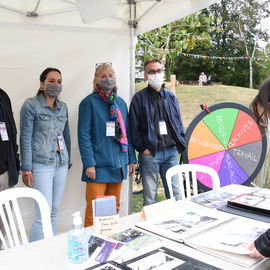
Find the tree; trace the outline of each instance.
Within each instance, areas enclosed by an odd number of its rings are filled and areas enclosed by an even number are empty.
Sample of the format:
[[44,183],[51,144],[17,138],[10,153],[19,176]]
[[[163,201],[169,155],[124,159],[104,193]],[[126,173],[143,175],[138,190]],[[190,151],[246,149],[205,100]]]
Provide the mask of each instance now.
[[[205,71],[208,74],[215,74],[215,77],[224,84],[248,87],[250,84],[250,76],[252,79],[252,85],[258,87],[267,75],[266,69],[259,65],[254,61],[254,57],[258,57],[265,58],[262,54],[262,49],[258,47],[258,43],[253,33],[257,34],[257,40],[263,40],[267,39],[267,35],[256,22],[269,15],[266,6],[268,1],[260,2],[261,7],[266,13],[259,13],[256,5],[256,1],[243,1],[246,6],[250,9],[239,6],[238,0],[221,0],[220,3],[213,5],[208,8],[208,12],[211,19],[212,27],[208,28],[210,33],[212,46],[209,48],[197,47],[192,50],[186,51],[187,53],[222,57],[225,56],[231,57],[248,56],[253,57],[248,60],[240,61],[225,61],[219,60],[213,61],[197,59],[192,59],[184,60],[182,56],[176,59],[173,71],[178,75],[178,79],[182,80],[187,77],[197,79],[199,72]],[[240,30],[245,29],[244,35],[246,42],[244,42],[239,30],[239,24],[241,25]],[[244,18],[246,18],[245,23],[250,26],[243,26]],[[254,4],[256,6],[251,8],[250,4]],[[249,23],[250,19],[253,23]],[[249,2],[248,7],[246,2]],[[248,14],[250,11],[250,17]]]
[[207,13],[200,11],[184,18],[159,28],[143,34],[138,36],[137,51],[137,55],[138,59],[145,60],[151,57],[157,57],[163,60],[166,69],[168,75],[170,72],[173,60],[182,50],[192,49],[198,46],[210,47],[211,45],[209,31],[210,23],[210,19]]
[[253,86],[253,68],[254,58],[256,54],[258,47],[258,40],[267,41],[269,37],[267,33],[267,30],[262,27],[262,22],[265,18],[269,17],[270,13],[268,9],[270,1],[268,0],[261,1],[251,0],[237,0],[235,3],[235,8],[233,14],[235,18],[235,29],[239,34],[238,38],[239,44],[243,43],[245,48],[246,54],[249,58],[249,81],[250,79],[249,87],[252,88]]

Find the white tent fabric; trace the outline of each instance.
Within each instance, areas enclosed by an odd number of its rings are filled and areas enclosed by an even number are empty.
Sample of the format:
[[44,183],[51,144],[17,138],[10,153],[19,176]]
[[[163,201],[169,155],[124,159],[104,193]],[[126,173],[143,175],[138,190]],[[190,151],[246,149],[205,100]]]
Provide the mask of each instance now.
[[[77,144],[77,112],[80,101],[92,91],[92,85],[95,63],[111,61],[115,69],[120,96],[129,103],[132,91],[130,81],[133,77],[130,67],[134,65],[134,38],[137,34],[130,30],[128,23],[130,11],[130,7],[125,0],[82,0],[78,1],[79,5],[73,0],[0,0],[0,34],[1,38],[0,63],[0,87],[8,93],[11,99],[16,122],[19,128],[19,112],[24,99],[35,95],[39,87],[39,75],[46,67],[51,66],[59,68],[62,72],[63,80],[63,92],[60,99],[68,104],[72,146],[72,167],[69,171],[66,188],[59,216],[59,231],[65,231],[69,229],[72,221],[71,216],[73,212],[80,210],[84,216],[85,202],[85,185],[80,180],[82,166]],[[214,0],[181,0],[147,1],[137,0],[136,7],[136,18],[140,18],[153,4],[158,4],[142,17],[137,24],[137,33],[141,33],[185,16],[215,2]],[[21,205],[26,225],[30,225],[34,213],[32,205],[27,201],[22,201]],[[128,185],[126,180],[122,189],[121,210],[121,215],[126,215],[128,211]],[[110,10],[106,9],[105,3],[116,13],[111,16]],[[90,3],[95,3],[96,10],[86,6]],[[80,10],[84,21],[89,23],[83,24],[80,14]],[[35,17],[27,17],[26,15],[39,15]],[[20,179],[19,186],[23,185]]]

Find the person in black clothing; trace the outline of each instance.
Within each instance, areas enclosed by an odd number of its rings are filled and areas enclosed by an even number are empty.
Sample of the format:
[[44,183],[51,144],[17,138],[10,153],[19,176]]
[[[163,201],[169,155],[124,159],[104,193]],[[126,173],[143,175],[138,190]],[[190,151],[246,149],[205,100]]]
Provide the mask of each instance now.
[[[182,153],[186,147],[184,136],[184,130],[179,105],[176,96],[169,90],[164,88],[163,84],[164,78],[164,65],[160,59],[155,58],[147,60],[144,64],[144,75],[146,80],[148,80],[148,86],[135,94],[132,99],[129,112],[130,120],[130,129],[132,145],[139,153],[139,162],[141,167],[144,202],[144,206],[155,203],[157,194],[159,175],[160,173],[164,188],[166,197],[170,199],[170,195],[166,179],[166,172],[171,167],[179,164],[179,153]],[[172,180],[172,188],[174,197],[178,200],[181,199],[180,184],[176,174]]]
[[268,229],[268,230],[255,240],[254,243],[248,248],[253,251],[252,252],[249,256],[251,257],[260,258],[270,257],[270,229]]
[[[17,132],[12,110],[11,103],[7,93],[0,88],[0,192],[13,186],[17,184],[18,180],[20,165],[18,151],[18,147],[16,138]],[[0,218],[0,231],[5,235],[3,228],[2,220]],[[1,239],[0,241],[0,251],[1,249]]]
[[16,139],[17,131],[13,115],[10,99],[6,92],[0,89],[0,191],[16,185],[18,181],[19,172],[20,166],[19,158],[17,141]]

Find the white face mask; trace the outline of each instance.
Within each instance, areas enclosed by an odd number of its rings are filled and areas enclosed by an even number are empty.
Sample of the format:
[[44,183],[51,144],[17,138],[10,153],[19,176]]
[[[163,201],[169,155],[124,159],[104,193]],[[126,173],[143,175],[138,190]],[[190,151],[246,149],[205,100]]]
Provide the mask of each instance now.
[[150,85],[155,88],[158,88],[162,86],[164,79],[164,74],[162,71],[161,73],[151,74],[148,75],[148,79],[149,85]]

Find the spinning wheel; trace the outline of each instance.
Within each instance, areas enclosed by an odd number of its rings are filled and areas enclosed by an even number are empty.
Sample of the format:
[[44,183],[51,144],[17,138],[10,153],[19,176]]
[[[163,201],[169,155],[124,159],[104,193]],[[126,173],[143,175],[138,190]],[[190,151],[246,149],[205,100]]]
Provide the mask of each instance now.
[[[198,114],[188,128],[185,137],[187,145],[187,149],[183,154],[184,163],[199,164],[209,166],[216,170],[219,175],[221,187],[230,184],[242,184],[247,185],[252,182],[261,169],[265,158],[267,145],[266,144],[266,137],[261,134],[262,130],[254,120],[250,111],[248,108],[240,104],[229,102],[224,102],[210,106],[209,111],[205,110]],[[199,186],[205,190],[209,190],[212,186],[210,178],[207,174],[197,173],[197,178]]]

